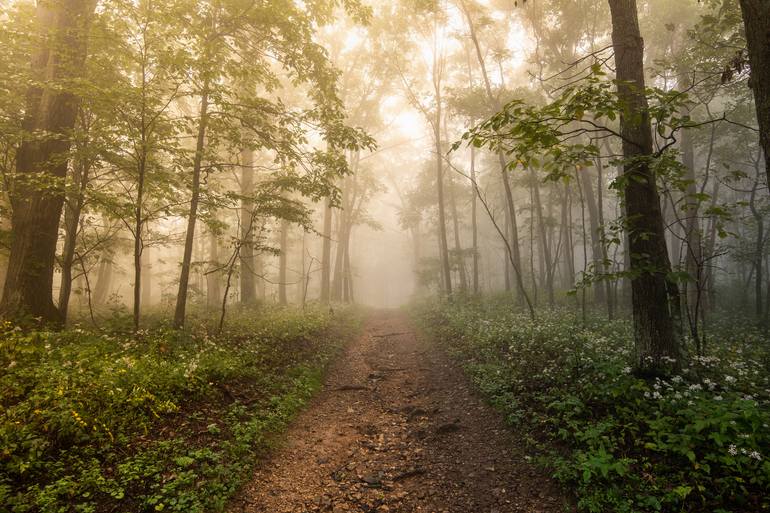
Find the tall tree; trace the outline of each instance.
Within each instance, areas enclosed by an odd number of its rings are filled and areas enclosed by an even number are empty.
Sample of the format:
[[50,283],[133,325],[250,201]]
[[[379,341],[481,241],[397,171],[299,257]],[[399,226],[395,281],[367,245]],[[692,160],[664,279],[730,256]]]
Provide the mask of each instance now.
[[288,262],[289,240],[289,223],[286,219],[282,219],[280,223],[280,241],[279,264],[278,293],[278,299],[280,305],[288,305],[287,292],[287,285],[288,275],[287,270]]
[[665,368],[667,358],[679,359],[680,355],[679,341],[674,324],[675,305],[678,300],[676,286],[667,276],[671,269],[665,239],[665,233],[655,175],[649,163],[653,152],[652,130],[645,88],[644,63],[644,43],[640,33],[636,0],[609,0],[612,22],[612,40],[615,56],[618,96],[623,108],[621,115],[621,132],[624,159],[623,174],[623,187],[626,222],[629,239],[632,300],[637,366],[643,372],[657,372]]
[[31,59],[33,84],[28,88],[23,128],[25,135],[16,155],[16,178],[11,196],[12,216],[12,238],[0,312],[7,318],[18,319],[25,316],[39,317],[43,322],[57,324],[63,321],[61,313],[53,303],[52,288],[59,222],[64,202],[64,181],[68,166],[67,154],[70,148],[70,133],[74,126],[80,98],[73,91],[71,83],[81,75],[87,52],[87,37],[95,6],[95,0],[40,0],[37,5],[37,16],[39,44]]
[[207,76],[204,81],[202,88],[195,153],[193,160],[190,206],[189,210],[182,264],[173,325],[178,328],[183,326],[185,317],[189,278],[192,261],[192,255],[201,189],[201,177],[207,130],[209,119],[209,80]]
[[764,152],[765,170],[770,183],[770,0],[739,0],[744,23],[749,60],[751,71],[750,86],[754,94],[755,104],[760,137],[760,144]]
[[241,152],[241,175],[240,179],[241,195],[241,237],[243,244],[240,251],[240,300],[242,304],[247,305],[256,303],[257,299],[255,264],[254,237],[254,227],[252,222],[254,205],[251,196],[253,194],[255,169],[254,168],[254,152],[249,148],[243,148]]
[[330,198],[326,198],[323,207],[323,217],[322,248],[321,273],[321,282],[320,299],[322,303],[328,303],[331,296],[331,251],[332,219],[333,210]]
[[[506,220],[509,225],[505,235],[509,235],[508,245],[511,252],[509,260],[513,260],[513,269],[521,269],[521,261],[516,207],[510,184],[508,165],[504,152],[501,150],[496,153],[504,188],[504,197],[506,205]],[[475,23],[467,0],[460,0],[459,4],[467,22],[470,37],[474,47],[476,57],[481,73],[488,102],[494,111],[499,111],[502,107],[502,102],[493,92],[489,75],[478,36]],[[524,286],[522,277],[514,270],[519,291],[523,295]],[[506,261],[506,283],[508,283],[510,270]]]

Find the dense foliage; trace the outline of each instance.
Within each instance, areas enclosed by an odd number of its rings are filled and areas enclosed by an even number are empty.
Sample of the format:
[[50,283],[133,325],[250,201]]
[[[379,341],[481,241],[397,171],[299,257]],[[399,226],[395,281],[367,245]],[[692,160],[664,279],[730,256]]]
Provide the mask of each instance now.
[[118,328],[95,330],[77,327],[61,332],[23,332],[6,324],[0,339],[0,401],[0,510],[12,512],[164,511],[197,512],[219,512],[269,441],[268,436],[283,426],[319,385],[323,365],[345,337],[355,332],[355,316],[351,313],[331,315],[320,309],[303,311],[270,309],[258,313],[245,311],[223,334],[211,336],[202,324],[183,333],[158,326],[130,336]]
[[503,412],[509,422],[530,430],[530,439],[558,479],[576,491],[580,511],[595,512],[710,511],[721,512],[770,510],[770,430],[770,390],[768,337],[749,324],[725,320],[712,325],[707,356],[694,356],[677,374],[665,379],[642,380],[631,372],[633,342],[629,322],[591,319],[583,325],[579,317],[567,309],[545,310],[534,324],[526,314],[518,313],[508,300],[475,303],[460,302],[423,308],[421,317],[427,331],[444,343],[462,363],[482,393]]

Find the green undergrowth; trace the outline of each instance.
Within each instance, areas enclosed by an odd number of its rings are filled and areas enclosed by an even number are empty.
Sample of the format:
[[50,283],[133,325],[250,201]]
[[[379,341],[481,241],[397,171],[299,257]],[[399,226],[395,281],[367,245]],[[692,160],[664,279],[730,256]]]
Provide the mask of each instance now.
[[725,320],[712,323],[705,356],[690,356],[678,375],[648,380],[637,378],[631,371],[632,337],[629,322],[592,318],[584,326],[579,316],[565,308],[540,312],[535,323],[505,300],[484,302],[461,302],[424,305],[417,314],[424,330],[445,345],[462,364],[477,387],[529,441],[541,460],[568,489],[574,491],[580,512],[770,512],[770,340],[749,323]]
[[72,328],[61,332],[24,332],[5,324],[0,340],[0,512],[102,512],[135,513],[154,511],[221,512],[259,457],[271,445],[271,436],[282,429],[320,386],[325,364],[359,326],[358,314],[342,309],[333,314],[319,308],[302,311],[269,308],[232,314],[224,333],[212,336],[203,321],[182,333],[159,325],[134,335],[117,328],[101,329]]

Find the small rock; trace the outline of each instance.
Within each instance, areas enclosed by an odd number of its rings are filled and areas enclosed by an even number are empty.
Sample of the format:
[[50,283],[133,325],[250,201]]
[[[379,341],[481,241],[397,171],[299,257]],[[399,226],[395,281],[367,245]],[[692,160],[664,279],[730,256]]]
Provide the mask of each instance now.
[[379,474],[367,473],[361,478],[363,482],[370,486],[379,486],[381,483],[381,478]]
[[451,423],[446,423],[441,425],[436,429],[436,433],[440,435],[443,434],[453,433],[460,430],[460,425],[454,422],[449,422]]

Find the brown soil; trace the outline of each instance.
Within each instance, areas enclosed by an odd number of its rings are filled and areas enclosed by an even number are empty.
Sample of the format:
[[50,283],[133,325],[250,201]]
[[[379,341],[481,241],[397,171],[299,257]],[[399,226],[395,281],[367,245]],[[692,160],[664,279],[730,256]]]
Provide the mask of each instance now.
[[444,512],[455,513],[560,512],[572,510],[563,493],[540,471],[527,462],[522,442],[504,425],[499,415],[486,405],[473,393],[463,373],[436,346],[416,335],[402,313],[381,312],[369,318],[364,334],[351,344],[330,370],[324,389],[305,412],[297,418],[287,435],[286,441],[256,472],[252,481],[230,507],[230,513],[389,512]]

